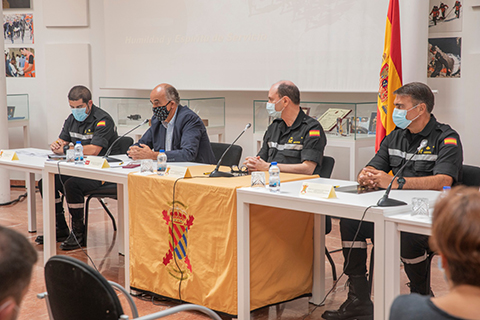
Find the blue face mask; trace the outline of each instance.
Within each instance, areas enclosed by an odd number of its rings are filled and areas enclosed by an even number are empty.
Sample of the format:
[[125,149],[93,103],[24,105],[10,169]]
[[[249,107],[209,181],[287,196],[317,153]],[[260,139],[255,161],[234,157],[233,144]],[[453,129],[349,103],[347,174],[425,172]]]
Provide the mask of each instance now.
[[274,119],[279,118],[281,118],[282,113],[283,109],[281,111],[277,111],[275,110],[275,106],[280,100],[274,103],[267,102],[266,107],[267,113],[268,111],[269,116],[273,117]]
[[413,119],[411,120],[406,119],[406,114],[407,116],[408,111],[415,109],[418,105],[415,106],[408,110],[395,108],[393,111],[392,115],[392,119],[396,126],[402,129],[404,129],[408,127],[411,123],[413,121],[418,118],[419,115]]
[[88,114],[86,112],[86,108],[72,108],[71,110],[74,117],[77,121],[82,122],[88,117]]

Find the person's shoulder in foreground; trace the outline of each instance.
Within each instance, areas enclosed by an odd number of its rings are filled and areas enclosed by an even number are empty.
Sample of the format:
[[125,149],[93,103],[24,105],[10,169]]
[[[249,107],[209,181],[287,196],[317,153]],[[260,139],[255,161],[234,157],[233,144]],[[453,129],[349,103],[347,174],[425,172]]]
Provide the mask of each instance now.
[[433,303],[429,296],[424,296],[417,294],[411,294],[407,295],[401,295],[395,299],[392,305],[389,320],[400,320],[404,319],[413,320],[442,320],[446,319],[451,320],[463,320],[463,318],[459,318],[451,315],[440,309]]
[[9,320],[17,318],[19,310],[22,300],[26,293],[30,282],[33,265],[38,261],[37,252],[26,238],[26,237],[15,231],[6,227],[0,226],[0,320]]

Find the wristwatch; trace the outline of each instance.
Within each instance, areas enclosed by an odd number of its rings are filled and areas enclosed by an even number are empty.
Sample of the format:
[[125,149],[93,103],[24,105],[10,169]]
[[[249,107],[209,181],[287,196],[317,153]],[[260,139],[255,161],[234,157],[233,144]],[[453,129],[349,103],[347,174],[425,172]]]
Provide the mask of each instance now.
[[404,177],[399,177],[397,178],[398,188],[396,189],[400,190],[402,189],[406,181]]

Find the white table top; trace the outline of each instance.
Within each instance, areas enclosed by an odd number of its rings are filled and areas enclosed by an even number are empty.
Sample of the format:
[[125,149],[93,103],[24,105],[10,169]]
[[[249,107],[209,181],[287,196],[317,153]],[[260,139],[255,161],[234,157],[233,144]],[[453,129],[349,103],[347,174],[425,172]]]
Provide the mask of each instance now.
[[12,169],[14,169],[10,167],[15,167],[23,171],[40,173],[44,166],[45,161],[48,159],[48,154],[53,153],[49,150],[40,149],[34,148],[24,148],[20,149],[14,149],[18,156],[19,160],[15,160],[9,161],[0,159],[0,166],[8,166]]
[[[248,187],[238,189],[237,194],[247,196],[261,195],[265,201],[290,201],[298,206],[297,210],[302,211],[302,205],[312,204],[322,205],[328,211],[326,206],[331,205],[337,209],[360,209],[375,205],[385,192],[384,190],[374,191],[360,194],[356,194],[336,191],[337,199],[323,199],[299,195],[303,182],[318,183],[340,186],[356,185],[356,182],[341,180],[318,178],[314,179],[304,180],[282,183],[280,193],[272,193],[266,188],[254,188]],[[438,191],[422,190],[392,190],[389,197],[407,202],[408,206],[384,207],[372,207],[369,211],[370,213],[383,214],[389,216],[411,211],[411,201],[412,197],[421,197],[428,198],[432,207],[439,193]],[[301,199],[301,205],[297,205]]]

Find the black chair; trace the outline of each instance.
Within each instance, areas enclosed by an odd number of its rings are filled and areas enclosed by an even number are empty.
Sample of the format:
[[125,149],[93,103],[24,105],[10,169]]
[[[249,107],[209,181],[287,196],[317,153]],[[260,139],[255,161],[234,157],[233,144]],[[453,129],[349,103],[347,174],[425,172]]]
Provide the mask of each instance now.
[[[335,161],[334,157],[324,156],[322,162],[321,166],[317,166],[313,174],[319,174],[323,178],[330,178],[334,167]],[[325,246],[325,254],[331,266],[332,270],[332,277],[335,282],[337,279],[336,267],[330,253]],[[325,225],[326,227],[325,234],[330,234],[332,227],[332,222],[330,216],[325,216]]]
[[[231,148],[224,157],[222,161],[221,165],[228,166],[237,165],[238,167],[241,158],[242,152],[242,147],[238,145],[233,145]],[[220,158],[225,151],[230,145],[231,144],[223,143],[219,143],[211,142],[211,146],[214,154],[215,156],[216,162],[217,164],[220,159]]]
[[468,186],[476,186],[480,187],[480,168],[475,166],[467,165],[463,165],[462,167],[463,175],[461,180],[461,184]]
[[50,258],[45,266],[45,274],[46,292],[36,296],[41,299],[46,298],[48,311],[51,319],[60,320],[80,320],[91,319],[114,320],[122,319],[129,320],[128,316],[124,314],[122,306],[114,288],[121,292],[128,301],[134,319],[148,320],[161,318],[177,312],[191,310],[203,312],[215,320],[222,320],[217,314],[206,307],[191,304],[181,305],[138,318],[138,312],[132,298],[122,286],[107,280],[97,271],[85,263],[69,256],[58,255]]
[[[110,218],[112,222],[114,231],[118,231],[117,230],[115,219],[105,203],[104,198],[108,198],[112,199],[117,200],[117,184],[107,182],[98,188],[85,193],[85,195],[87,198],[85,206],[85,222],[84,243],[86,246],[87,242],[88,224],[89,210],[90,200],[95,197],[100,203]],[[133,145],[134,141],[133,138],[125,136],[119,139],[117,143],[120,154],[125,154],[130,146]]]

